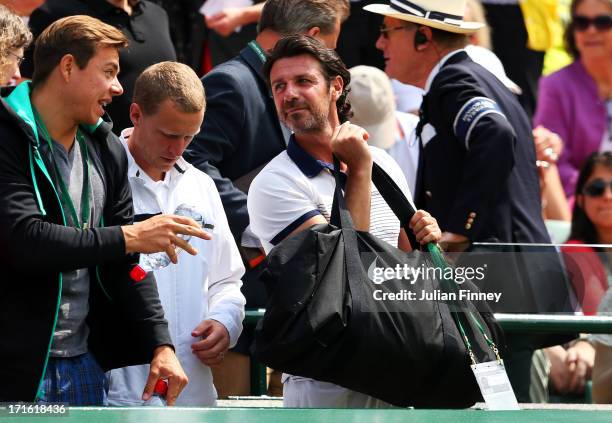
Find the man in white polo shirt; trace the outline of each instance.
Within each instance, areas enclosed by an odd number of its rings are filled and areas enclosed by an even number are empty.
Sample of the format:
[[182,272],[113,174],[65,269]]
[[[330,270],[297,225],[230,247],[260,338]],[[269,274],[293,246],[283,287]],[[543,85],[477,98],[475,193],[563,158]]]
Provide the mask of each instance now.
[[[211,365],[220,364],[228,348],[235,344],[242,329],[245,300],[240,290],[244,267],[230,230],[218,192],[211,178],[186,162],[181,156],[187,146],[199,131],[205,109],[205,97],[202,83],[192,69],[185,65],[174,62],[161,62],[146,69],[137,79],[129,115],[135,127],[124,130],[121,135],[128,157],[128,177],[133,193],[135,220],[142,220],[156,214],[174,214],[179,206],[186,207],[202,217],[202,224],[212,236],[212,240],[199,242],[195,237],[188,241],[199,251],[195,257],[180,253],[176,266],[172,264],[154,271],[161,301],[168,323],[176,354],[189,379],[189,383],[175,404],[181,406],[215,406],[217,394],[212,382]],[[109,405],[142,405],[141,392],[148,373],[147,366],[133,366],[111,371],[110,377]]]
[[[346,97],[350,74],[334,50],[328,49],[312,37],[297,35],[285,38],[278,42],[264,68],[264,73],[270,83],[279,119],[294,131],[286,150],[273,159],[254,180],[249,190],[248,209],[252,229],[262,242],[266,252],[284,239],[313,225],[329,222],[335,184],[333,154],[341,161],[341,177],[346,179],[344,190],[346,202],[356,229],[369,232],[394,246],[410,251],[408,239],[398,220],[371,182],[372,161],[376,162],[397,182],[407,198],[411,198],[404,175],[395,162],[383,150],[367,146],[368,132],[348,122],[351,112]],[[329,383],[284,374],[284,405],[288,407],[342,407],[346,408],[385,407],[389,404],[363,394]],[[439,240],[441,233],[434,218],[424,211],[418,211],[410,223],[418,241],[424,243]]]

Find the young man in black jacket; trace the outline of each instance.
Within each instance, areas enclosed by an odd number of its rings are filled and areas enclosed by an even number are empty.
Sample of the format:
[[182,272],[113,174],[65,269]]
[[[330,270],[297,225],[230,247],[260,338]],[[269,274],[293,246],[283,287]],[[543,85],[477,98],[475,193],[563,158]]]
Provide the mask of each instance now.
[[193,249],[177,235],[186,234],[209,238],[190,218],[160,216],[132,226],[133,213],[131,193],[126,176],[127,162],[125,152],[105,121],[104,106],[123,91],[117,79],[119,68],[118,50],[128,44],[120,31],[92,17],[75,16],[56,21],[38,39],[35,52],[36,70],[32,82],[0,92],[0,263],[2,270],[0,283],[0,379],[11,382],[0,385],[0,401],[64,402],[73,405],[105,404],[107,386],[103,371],[128,365],[151,363],[150,373],[143,397],[147,400],[159,378],[169,381],[168,403],[172,404],[188,380],[175,356],[153,277],[145,275],[137,265],[137,252],[148,253],[165,251],[176,261],[175,245],[194,253]]

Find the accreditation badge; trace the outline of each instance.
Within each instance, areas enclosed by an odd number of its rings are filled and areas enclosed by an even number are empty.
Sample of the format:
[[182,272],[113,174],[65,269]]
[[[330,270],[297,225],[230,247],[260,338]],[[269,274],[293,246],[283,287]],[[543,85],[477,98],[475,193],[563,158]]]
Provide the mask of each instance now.
[[488,410],[520,410],[516,397],[511,385],[502,360],[497,360],[488,362],[473,364],[471,367],[485,402]]

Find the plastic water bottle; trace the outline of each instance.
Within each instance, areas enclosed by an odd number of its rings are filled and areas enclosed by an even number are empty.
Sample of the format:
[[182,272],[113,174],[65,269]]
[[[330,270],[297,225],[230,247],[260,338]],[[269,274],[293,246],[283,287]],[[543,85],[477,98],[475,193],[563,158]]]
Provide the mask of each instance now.
[[[164,252],[157,252],[159,253],[147,254],[141,254],[139,265],[145,272],[149,272],[163,268],[169,265],[171,261],[168,255]],[[202,227],[203,223],[203,216],[192,206],[186,204],[182,204],[178,206],[173,214],[192,218],[194,220]],[[190,235],[178,235],[186,241],[189,241],[191,237]],[[178,254],[180,249],[176,249]]]

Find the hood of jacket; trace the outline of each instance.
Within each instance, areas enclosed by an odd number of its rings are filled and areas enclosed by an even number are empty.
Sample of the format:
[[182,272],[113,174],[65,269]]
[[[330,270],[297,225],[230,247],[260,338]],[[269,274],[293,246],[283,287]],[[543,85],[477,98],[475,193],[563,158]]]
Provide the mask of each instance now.
[[[43,216],[47,214],[43,201],[41,197],[37,179],[34,169],[35,165],[40,169],[52,186],[55,186],[38,148],[40,144],[40,137],[37,126],[31,101],[31,81],[26,81],[15,87],[2,88],[0,91],[0,100],[4,106],[8,114],[14,119],[16,124],[22,129],[27,136],[30,143],[29,153],[30,161],[30,173],[39,209]],[[89,134],[94,134],[99,127],[104,132],[109,132],[112,127],[112,122],[106,122],[100,117],[94,125],[80,124],[80,128]]]
[[[12,112],[24,123],[30,128],[34,137],[33,141],[35,145],[39,145],[40,141],[30,96],[32,90],[31,85],[31,81],[25,81],[17,86],[3,89],[0,93],[0,96],[7,107]],[[100,118],[94,125],[84,124],[78,125],[89,134],[93,134],[98,127],[104,123],[104,119]]]

